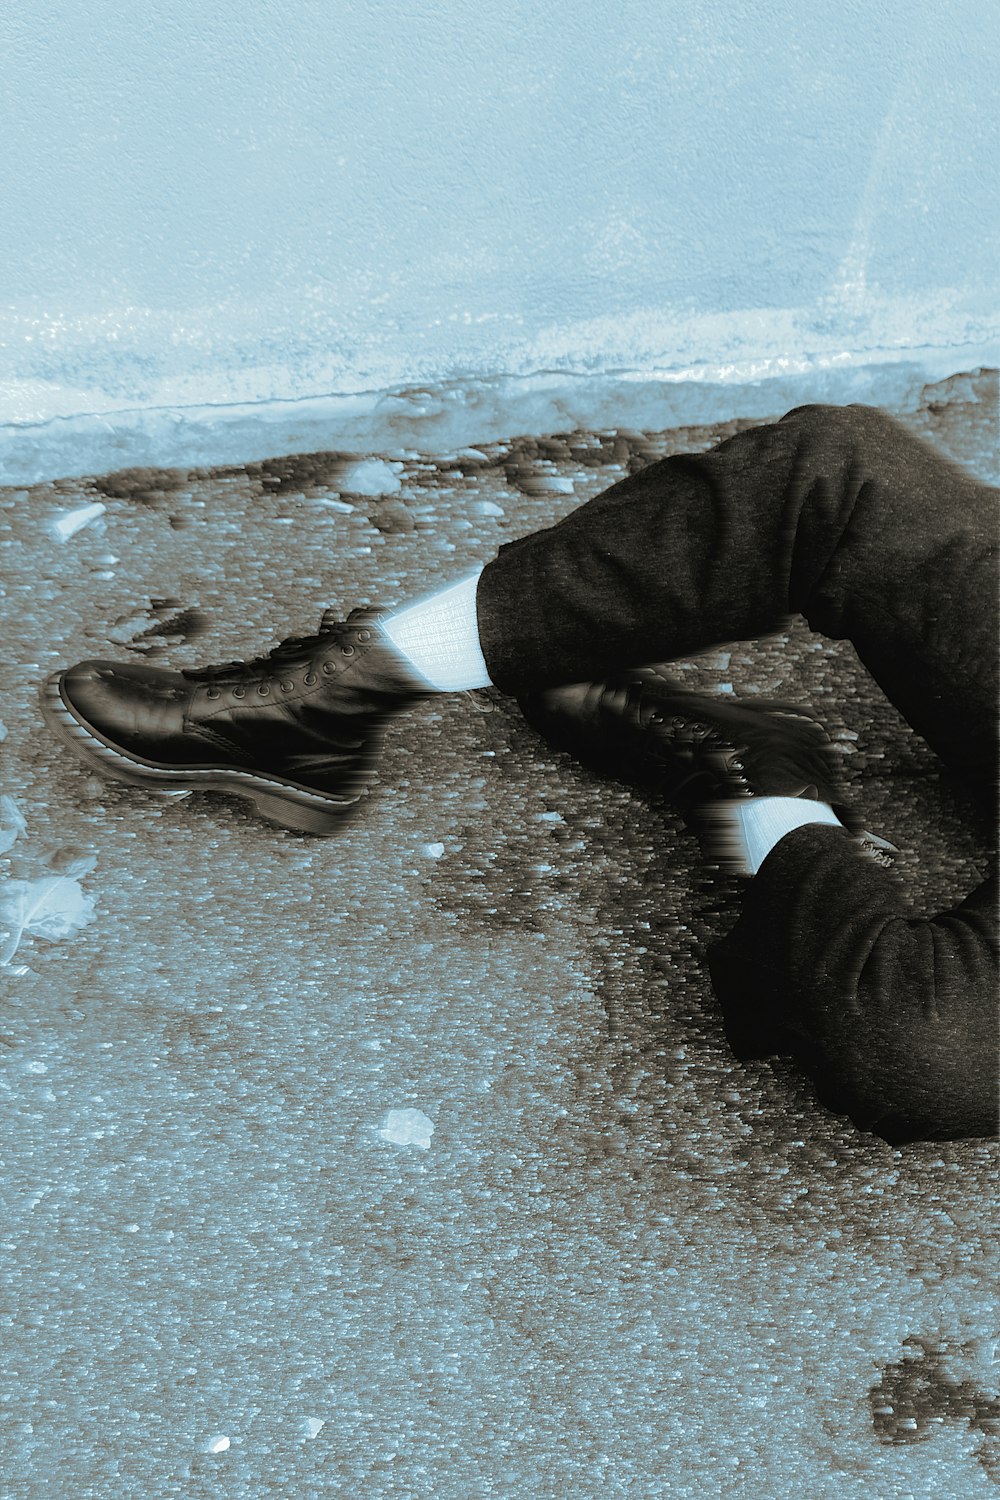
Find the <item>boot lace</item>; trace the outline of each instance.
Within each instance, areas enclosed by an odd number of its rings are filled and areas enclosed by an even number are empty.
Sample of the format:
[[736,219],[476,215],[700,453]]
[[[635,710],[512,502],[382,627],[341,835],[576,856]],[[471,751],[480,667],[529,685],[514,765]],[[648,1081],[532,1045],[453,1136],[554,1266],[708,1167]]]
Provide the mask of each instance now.
[[325,618],[315,636],[290,637],[260,656],[199,668],[182,668],[182,675],[189,681],[218,683],[230,680],[236,681],[246,676],[262,673],[268,674],[297,657],[301,657],[302,653],[343,633],[346,622],[327,622]]

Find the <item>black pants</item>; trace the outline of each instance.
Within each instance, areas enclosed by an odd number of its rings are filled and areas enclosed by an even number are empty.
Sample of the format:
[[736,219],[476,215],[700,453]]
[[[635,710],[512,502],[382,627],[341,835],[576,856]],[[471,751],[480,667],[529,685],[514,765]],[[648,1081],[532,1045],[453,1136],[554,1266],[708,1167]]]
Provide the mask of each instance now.
[[[740,433],[707,453],[669,457],[620,482],[552,527],[506,545],[482,574],[477,599],[482,647],[492,680],[505,692],[602,677],[626,666],[683,657],[715,645],[770,634],[796,613],[829,638],[847,638],[890,700],[986,806],[995,827],[998,756],[997,490],[974,479],[878,409],[808,405],[776,422]],[[841,830],[811,825],[783,838],[748,885],[736,927],[709,951],[709,970],[735,1046],[747,1052],[745,1016],[764,1015],[809,1069],[825,1102],[891,1141],[993,1135],[998,1121],[998,925],[996,869],[960,906],[928,920],[913,919],[891,874],[864,856]]]

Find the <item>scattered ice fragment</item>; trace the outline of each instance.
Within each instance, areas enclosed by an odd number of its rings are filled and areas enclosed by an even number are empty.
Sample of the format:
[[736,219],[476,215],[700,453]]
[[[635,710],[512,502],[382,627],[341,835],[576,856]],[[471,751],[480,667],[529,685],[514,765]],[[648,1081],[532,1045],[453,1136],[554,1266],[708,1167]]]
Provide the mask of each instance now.
[[7,727],[0,720],[0,742],[6,739],[8,735]]
[[406,1108],[399,1110],[390,1110],[379,1133],[382,1139],[395,1144],[406,1145],[412,1144],[424,1150],[429,1148],[431,1135],[435,1127],[430,1119],[418,1109]]
[[32,880],[9,879],[0,883],[0,967],[10,963],[25,932],[54,941],[91,922],[94,916],[94,897],[84,894],[76,878],[64,875],[54,875]]
[[536,821],[559,823],[565,822],[563,817],[558,811],[547,811],[536,815]]
[[70,512],[64,512],[50,524],[50,532],[60,540],[67,540],[80,530],[106,511],[106,506],[98,501]]
[[311,1418],[302,1419],[301,1429],[303,1434],[309,1438],[313,1438],[317,1436],[325,1424],[325,1419]]
[[24,1072],[35,1074],[43,1074],[47,1073],[48,1069],[45,1063],[38,1061],[31,1061],[25,1064]]
[[443,843],[437,842],[425,844],[423,847],[423,853],[428,857],[435,860],[441,858],[445,851],[445,847]]
[[350,514],[354,512],[354,507],[348,503],[336,498],[321,496],[315,497],[316,503],[333,510],[346,514]]
[[209,1440],[205,1447],[205,1451],[212,1454],[220,1453],[226,1451],[230,1448],[231,1444],[230,1438],[227,1435],[221,1434],[215,1436]]
[[27,825],[13,797],[5,793],[0,798],[0,853],[4,852],[11,848],[19,836],[25,832]]
[[106,632],[106,639],[114,644],[124,645],[132,641],[139,632],[144,630],[150,625],[149,615],[144,610],[134,610],[119,617]]
[[344,493],[374,496],[399,492],[402,486],[397,473],[403,466],[397,464],[391,465],[380,459],[366,459],[345,464],[332,478],[338,490]]
[[719,694],[734,695],[735,690],[733,684],[729,682],[716,684],[714,691]]
[[507,479],[510,484],[530,496],[539,496],[549,494],[574,494],[574,485],[571,479],[554,474],[550,471],[529,469],[518,466],[509,468],[507,472]]
[[494,502],[489,500],[479,500],[474,503],[473,509],[477,514],[492,516],[503,516],[505,513],[502,507]]

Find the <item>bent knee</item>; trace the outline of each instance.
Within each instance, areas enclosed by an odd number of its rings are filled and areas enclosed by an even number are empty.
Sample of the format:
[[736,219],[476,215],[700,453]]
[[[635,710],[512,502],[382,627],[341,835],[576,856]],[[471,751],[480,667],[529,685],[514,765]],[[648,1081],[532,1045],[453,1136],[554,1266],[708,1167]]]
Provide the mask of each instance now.
[[845,405],[812,403],[791,410],[781,421],[799,426],[812,440],[840,449],[847,447],[854,451],[860,448],[870,448],[880,452],[887,439],[900,432],[903,424],[881,408],[860,404]]

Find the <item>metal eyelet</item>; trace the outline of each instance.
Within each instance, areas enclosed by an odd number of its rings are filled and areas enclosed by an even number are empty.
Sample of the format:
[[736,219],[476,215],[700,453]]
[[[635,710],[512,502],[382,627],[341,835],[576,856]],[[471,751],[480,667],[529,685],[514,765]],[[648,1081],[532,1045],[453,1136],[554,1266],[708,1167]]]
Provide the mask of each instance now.
[[257,691],[260,696],[267,696],[270,690],[268,684],[264,683],[258,686]]
[[317,680],[316,674],[312,672],[307,672],[304,677],[303,681],[309,685],[313,685]]
[[329,674],[336,670],[335,669],[334,665],[328,661],[324,661],[322,664],[322,670],[324,674]]
[[246,696],[246,690],[242,687],[235,687],[233,690],[233,696],[240,699]]
[[291,682],[281,681],[281,687],[282,691],[287,692],[293,691],[295,683]]
[[217,689],[208,688],[206,692],[207,699],[217,699],[221,697],[221,692]]
[[363,642],[368,641],[371,637],[371,632],[367,630],[361,630],[358,634],[358,639]]
[[355,651],[355,646],[348,644],[344,644],[341,648],[343,655],[353,655]]

